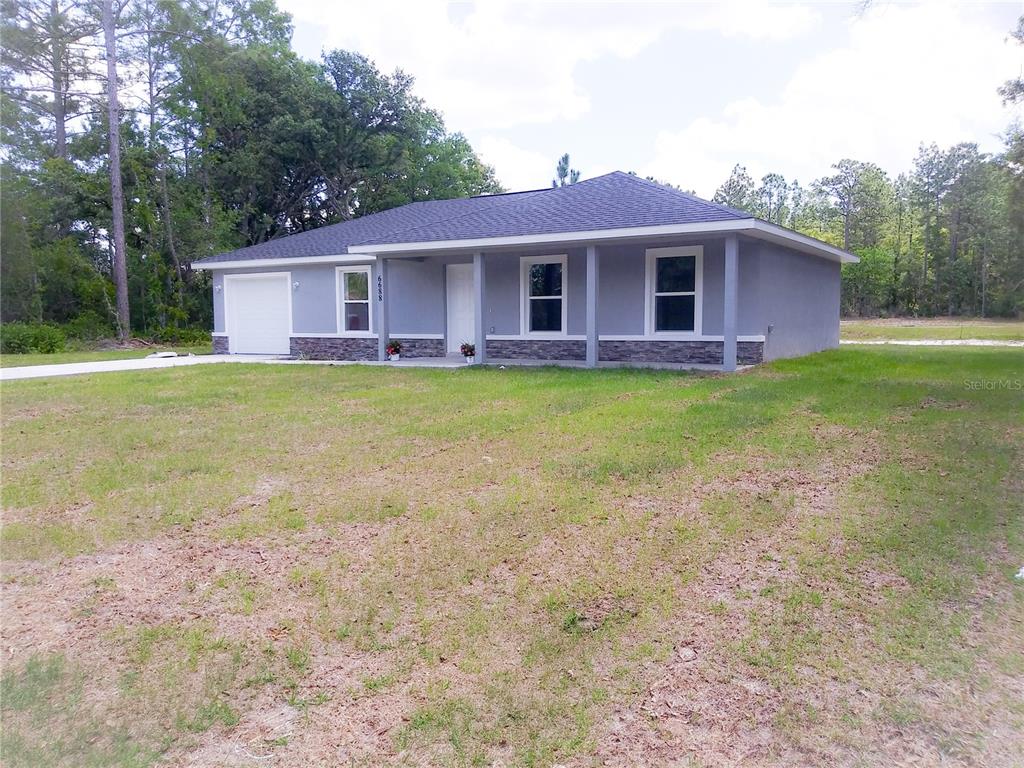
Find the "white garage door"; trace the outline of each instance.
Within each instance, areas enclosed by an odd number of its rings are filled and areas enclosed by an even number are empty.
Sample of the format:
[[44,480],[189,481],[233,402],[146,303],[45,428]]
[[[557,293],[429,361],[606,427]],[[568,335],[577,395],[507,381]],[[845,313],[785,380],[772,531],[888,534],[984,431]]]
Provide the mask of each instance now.
[[253,354],[289,354],[291,318],[291,302],[290,275],[286,273],[263,275],[237,275],[224,277],[226,322],[230,353]]

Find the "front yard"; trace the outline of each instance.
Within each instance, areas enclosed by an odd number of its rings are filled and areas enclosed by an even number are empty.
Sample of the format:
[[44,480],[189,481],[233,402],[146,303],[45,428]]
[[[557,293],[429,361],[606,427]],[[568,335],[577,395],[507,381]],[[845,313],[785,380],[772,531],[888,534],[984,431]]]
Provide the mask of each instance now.
[[851,341],[876,340],[955,340],[1024,341],[1024,321],[995,318],[935,317],[927,318],[850,319],[841,321],[841,339]]
[[474,369],[222,365],[3,384],[2,761],[4,765],[534,765],[1016,765],[1024,751],[1024,583],[1013,578],[1024,560],[1024,354],[1016,349],[847,348],[726,377],[620,370]]

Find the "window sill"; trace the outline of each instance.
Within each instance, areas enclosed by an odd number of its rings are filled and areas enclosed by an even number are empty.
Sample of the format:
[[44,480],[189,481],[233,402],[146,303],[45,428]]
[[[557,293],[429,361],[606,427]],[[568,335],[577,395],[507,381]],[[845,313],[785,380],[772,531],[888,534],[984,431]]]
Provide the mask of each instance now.
[[[600,340],[605,341],[724,341],[724,335],[717,335],[670,333],[660,333],[636,335],[600,335]],[[765,342],[765,335],[737,335],[737,341],[746,342]]]
[[556,334],[534,332],[533,333],[502,335],[494,334],[489,334],[485,337],[489,340],[586,340],[586,335],[572,335],[560,333]]
[[377,334],[370,332],[347,332],[339,333],[335,332],[333,333],[292,333],[291,337],[314,338],[377,338]]

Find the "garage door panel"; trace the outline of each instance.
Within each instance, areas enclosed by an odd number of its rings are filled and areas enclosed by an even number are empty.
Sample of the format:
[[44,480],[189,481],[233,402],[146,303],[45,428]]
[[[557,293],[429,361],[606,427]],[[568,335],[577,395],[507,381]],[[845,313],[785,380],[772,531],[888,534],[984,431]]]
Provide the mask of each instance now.
[[227,310],[227,327],[230,352],[242,354],[288,354],[290,345],[291,310],[290,303],[290,277],[287,273],[262,276],[229,276],[225,278],[225,286]]

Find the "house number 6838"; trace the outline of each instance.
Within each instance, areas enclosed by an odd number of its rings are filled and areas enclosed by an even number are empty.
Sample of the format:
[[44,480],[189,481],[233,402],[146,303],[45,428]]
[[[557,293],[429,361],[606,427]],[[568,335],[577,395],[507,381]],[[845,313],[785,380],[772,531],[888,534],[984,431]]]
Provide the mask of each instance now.
[[377,278],[377,287],[378,301],[381,302],[383,301],[383,281],[382,276],[378,275]]

